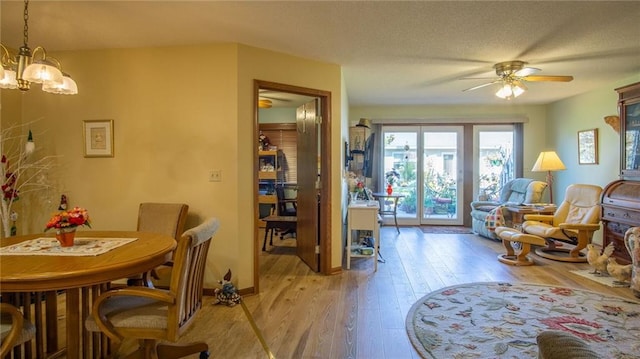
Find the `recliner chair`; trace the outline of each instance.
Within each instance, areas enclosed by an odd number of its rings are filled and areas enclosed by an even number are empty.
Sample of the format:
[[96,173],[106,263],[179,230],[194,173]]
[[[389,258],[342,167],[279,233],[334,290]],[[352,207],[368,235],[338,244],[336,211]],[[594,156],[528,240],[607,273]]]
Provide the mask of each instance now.
[[[600,201],[602,190],[601,186],[585,184],[573,184],[567,187],[564,200],[553,215],[525,215],[525,221],[522,226],[524,233],[544,238],[547,243],[546,247],[536,249],[536,254],[549,259],[571,262],[586,262],[586,255],[581,252],[591,241],[594,232],[600,229],[600,214],[601,210]],[[576,245],[572,249],[560,248],[555,244],[557,240]],[[566,253],[564,255],[558,253]]]
[[474,233],[492,239],[499,239],[494,232],[489,230],[485,225],[485,220],[487,216],[492,210],[501,205],[508,204],[514,204],[519,205],[525,203],[536,203],[540,202],[543,194],[547,186],[545,182],[535,180],[527,178],[518,178],[507,182],[500,191],[500,198],[497,202],[491,201],[475,201],[471,202],[472,229]]

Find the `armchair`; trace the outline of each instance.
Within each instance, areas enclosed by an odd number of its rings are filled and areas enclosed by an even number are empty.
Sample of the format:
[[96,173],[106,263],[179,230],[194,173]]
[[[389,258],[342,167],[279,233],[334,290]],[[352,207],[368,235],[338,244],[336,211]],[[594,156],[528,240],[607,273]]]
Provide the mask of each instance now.
[[[178,240],[183,232],[187,217],[189,205],[181,203],[141,203],[139,206],[137,226],[137,231],[166,234],[171,236]],[[149,273],[135,277],[128,278],[127,285],[137,285],[142,284],[151,287],[158,285],[167,286],[172,263],[169,262],[164,265],[155,269]]]
[[485,221],[490,212],[499,206],[506,204],[540,203],[544,191],[548,185],[544,182],[526,178],[517,178],[506,183],[501,190],[499,201],[474,201],[470,203],[471,208],[472,228],[473,232],[484,237],[492,239],[499,239],[494,232],[488,229],[485,225]]
[[0,326],[1,330],[0,335],[1,340],[0,355],[3,358],[8,355],[14,346],[24,343],[35,337],[35,326],[29,321],[25,319],[19,309],[12,305],[7,303],[0,303]]
[[91,316],[84,322],[87,330],[95,332],[101,331],[113,341],[113,349],[116,353],[125,338],[137,339],[139,343],[138,353],[144,358],[176,358],[200,352],[200,358],[208,358],[208,347],[206,343],[182,344],[176,347],[160,341],[176,342],[178,338],[191,324],[202,305],[203,281],[207,255],[211,240],[219,226],[219,221],[213,217],[196,227],[185,232],[178,242],[174,257],[174,262],[169,289],[165,290],[138,286],[112,290],[103,293],[95,300]]
[[[544,258],[570,262],[586,262],[586,255],[580,251],[590,243],[594,232],[600,229],[600,200],[602,188],[596,185],[580,184],[574,184],[567,187],[564,200],[553,215],[525,215],[525,221],[522,226],[524,233],[543,238],[548,246],[536,249],[535,253]],[[557,240],[576,245],[571,249],[559,248],[556,244]]]

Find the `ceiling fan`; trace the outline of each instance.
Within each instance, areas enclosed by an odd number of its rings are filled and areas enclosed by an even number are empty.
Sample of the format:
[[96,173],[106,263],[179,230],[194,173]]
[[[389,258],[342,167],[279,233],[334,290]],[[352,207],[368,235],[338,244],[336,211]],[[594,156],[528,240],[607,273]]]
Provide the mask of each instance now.
[[259,103],[258,101],[259,108],[271,108],[274,102],[285,103],[291,102],[291,99],[287,98],[284,93],[277,92],[265,90],[260,90],[259,93]]
[[[550,81],[555,82],[569,82],[573,80],[573,76],[545,75],[533,75],[542,69],[524,66],[528,63],[523,61],[515,60],[497,63],[493,67],[498,75],[498,79],[492,77],[493,81],[465,89],[463,92],[470,91],[495,84],[500,84],[501,88],[496,92],[496,96],[501,98],[510,100],[524,93],[527,89],[525,82],[529,81],[534,82]],[[462,79],[480,79],[467,77]]]

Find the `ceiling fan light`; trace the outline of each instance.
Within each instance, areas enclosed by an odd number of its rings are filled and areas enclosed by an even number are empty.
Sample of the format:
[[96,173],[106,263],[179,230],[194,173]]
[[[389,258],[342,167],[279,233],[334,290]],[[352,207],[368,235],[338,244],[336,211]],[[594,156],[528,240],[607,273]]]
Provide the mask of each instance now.
[[18,84],[16,78],[16,72],[12,70],[8,69],[7,69],[5,70],[4,71],[4,75],[0,80],[0,88],[7,89],[16,89],[18,88]]
[[30,82],[37,83],[53,82],[57,84],[63,84],[63,76],[61,71],[52,63],[46,60],[38,60],[40,61],[35,61],[26,67],[22,75],[22,79]]
[[521,87],[516,84],[510,83],[505,83],[496,93],[495,95],[500,98],[510,100],[519,96],[525,92],[525,89]]
[[512,85],[512,89],[513,97],[517,97],[524,93],[525,91],[524,89],[517,85],[513,86]]
[[74,95],[78,93],[78,88],[76,82],[67,74],[63,74],[63,84],[58,84],[54,82],[45,82],[42,87],[42,90],[49,93],[70,95]]
[[512,89],[510,84],[504,84],[495,94],[496,96],[501,98],[504,99],[510,99],[513,95]]

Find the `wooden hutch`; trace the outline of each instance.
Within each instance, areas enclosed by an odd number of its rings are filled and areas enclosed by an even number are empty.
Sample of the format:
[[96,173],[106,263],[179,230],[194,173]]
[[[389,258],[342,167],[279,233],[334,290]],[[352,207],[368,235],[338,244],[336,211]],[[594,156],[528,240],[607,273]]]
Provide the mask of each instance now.
[[620,179],[610,183],[604,188],[602,199],[603,246],[613,243],[615,248],[613,256],[622,264],[631,263],[631,259],[624,243],[624,234],[631,227],[640,226],[640,82],[616,89],[619,95],[618,105],[620,116]]

